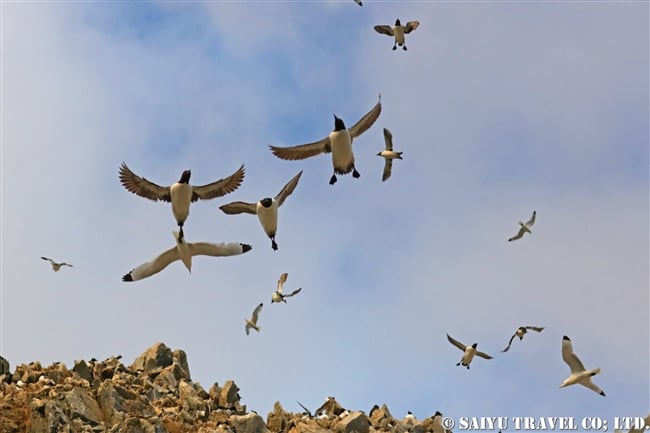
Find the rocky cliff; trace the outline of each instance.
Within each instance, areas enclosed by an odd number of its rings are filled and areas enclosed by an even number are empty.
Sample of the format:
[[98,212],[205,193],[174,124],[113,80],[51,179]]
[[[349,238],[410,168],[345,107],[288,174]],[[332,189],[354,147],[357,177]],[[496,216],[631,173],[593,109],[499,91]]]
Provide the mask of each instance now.
[[100,362],[94,359],[76,361],[71,370],[60,362],[44,367],[38,362],[17,366],[12,373],[6,359],[0,358],[0,433],[75,433],[80,432],[147,433],[370,433],[382,431],[400,433],[420,433],[433,432],[433,418],[428,418],[420,422],[410,417],[398,420],[393,418],[386,406],[373,408],[369,415],[361,411],[346,411],[331,397],[315,412],[292,413],[284,411],[279,402],[275,403],[273,412],[268,413],[266,421],[255,412],[248,412],[240,403],[239,389],[233,381],[227,381],[222,387],[215,383],[207,392],[199,384],[192,382],[186,356],[182,350],[172,350],[162,343],[158,343],[148,349],[129,366],[122,364],[120,357],[112,357]]

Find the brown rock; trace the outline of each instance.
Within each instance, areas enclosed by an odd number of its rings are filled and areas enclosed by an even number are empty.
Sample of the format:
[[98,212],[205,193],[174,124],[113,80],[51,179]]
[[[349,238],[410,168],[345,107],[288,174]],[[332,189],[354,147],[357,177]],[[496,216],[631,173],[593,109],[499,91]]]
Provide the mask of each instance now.
[[71,418],[75,418],[78,417],[87,422],[93,424],[99,424],[104,422],[104,415],[98,404],[87,391],[75,388],[67,393],[64,397]]
[[9,374],[10,374],[10,365],[8,361],[8,360],[1,356],[0,357],[0,375]]
[[156,343],[139,356],[134,362],[131,367],[132,369],[137,370],[149,371],[161,367],[167,367],[173,363],[172,351],[163,343]]
[[355,411],[357,412],[352,412],[345,417],[336,424],[335,430],[342,433],[350,433],[354,432],[359,433],[369,433],[370,422],[367,416],[363,412]]
[[267,433],[268,431],[267,427],[262,417],[255,413],[252,412],[246,415],[232,415],[229,419],[229,423],[232,427],[236,433]]
[[277,400],[274,404],[273,412],[269,412],[267,416],[267,426],[270,431],[277,433],[284,431],[289,421],[290,417],[288,413],[284,411],[280,403]]
[[239,403],[240,397],[238,393],[239,389],[236,384],[231,380],[227,380],[224,386],[221,390],[219,394],[218,407],[228,409],[233,409],[236,407],[235,403]]

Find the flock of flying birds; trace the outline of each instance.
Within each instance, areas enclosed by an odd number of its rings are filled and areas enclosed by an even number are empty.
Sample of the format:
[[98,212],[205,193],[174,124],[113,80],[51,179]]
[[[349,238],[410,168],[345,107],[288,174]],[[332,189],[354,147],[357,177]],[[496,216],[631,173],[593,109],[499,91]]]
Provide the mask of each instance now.
[[[238,189],[244,180],[245,170],[243,165],[229,176],[205,185],[197,186],[190,184],[191,170],[185,170],[178,181],[169,186],[160,186],[132,172],[123,162],[119,169],[119,179],[124,188],[141,197],[156,201],[170,202],[179,230],[173,232],[176,244],[150,261],[136,267],[122,277],[125,282],[137,281],[151,276],[161,271],[174,262],[180,260],[191,274],[192,258],[198,255],[218,257],[239,255],[251,251],[252,245],[237,242],[227,243],[187,242],[183,229],[189,214],[190,204],[199,200],[207,200],[221,197]],[[374,124],[382,110],[380,94],[378,103],[349,129],[343,120],[334,115],[334,129],[328,136],[315,142],[289,147],[269,146],[272,153],[282,160],[301,160],[325,153],[331,153],[333,172],[328,184],[333,185],[337,182],[337,176],[351,173],[354,178],[361,177],[355,166],[352,142]],[[278,209],[296,188],[302,175],[302,170],[286,183],[275,197],[265,197],[256,202],[236,201],[220,206],[220,210],[229,215],[245,213],[256,215],[264,231],[271,241],[271,249],[277,250],[278,246],[275,238],[278,224]],[[560,385],[564,387],[578,383],[605,397],[604,392],[592,382],[592,377],[600,372],[600,368],[587,370],[573,351],[571,340],[563,335],[562,346],[562,357],[569,367],[572,374]],[[378,25],[373,28],[378,32],[394,38],[393,51],[399,46],[406,50],[405,35],[418,28],[419,21],[409,21],[404,27],[398,18],[394,26]],[[385,149],[376,154],[385,160],[382,182],[391,177],[393,159],[402,159],[402,152],[393,151],[393,137],[388,129],[384,128]],[[448,341],[463,352],[462,359],[455,365],[469,367],[475,356],[492,360],[490,355],[477,350],[477,342],[470,346],[464,345],[447,334]],[[272,303],[286,302],[286,298],[294,296],[300,292],[300,288],[288,294],[281,292],[289,274],[283,272],[277,283],[277,288],[272,295]],[[245,319],[245,331],[248,336],[252,328],[259,332],[261,328],[257,323],[264,303],[259,303],[253,311],[250,319]],[[520,221],[518,233],[507,240],[510,242],[520,239],[527,233],[532,233],[531,228],[535,224],[536,210],[526,223]],[[507,352],[516,336],[521,340],[529,330],[540,332],[545,328],[533,326],[522,326],[517,329],[510,339],[508,345],[502,352]],[[40,258],[50,262],[53,270],[57,272],[64,266],[73,267],[67,263],[58,263],[47,257]],[[354,0],[357,4],[362,5],[361,0]]]

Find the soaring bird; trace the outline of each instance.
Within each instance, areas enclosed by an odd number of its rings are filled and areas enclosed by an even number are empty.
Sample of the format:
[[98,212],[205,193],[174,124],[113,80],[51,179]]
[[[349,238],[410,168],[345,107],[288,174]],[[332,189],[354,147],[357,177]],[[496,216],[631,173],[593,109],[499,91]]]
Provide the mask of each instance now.
[[475,343],[471,346],[466,346],[451,337],[447,333],[447,338],[450,343],[458,348],[464,352],[462,357],[460,361],[455,365],[459,366],[461,364],[469,369],[470,368],[470,364],[475,356],[481,357],[485,359],[492,359],[492,357],[482,352],[476,350],[477,346],[477,343]]
[[269,146],[273,154],[281,159],[288,160],[300,160],[315,156],[324,153],[332,153],[332,161],[334,172],[329,182],[332,186],[337,180],[336,174],[346,174],[351,171],[354,178],[361,177],[355,166],[355,161],[352,146],[353,139],[359,136],[373,125],[381,113],[381,94],[378,103],[365,115],[355,124],[351,128],[347,129],[343,121],[334,114],[334,130],[325,138],[315,142],[291,147],[281,147]]
[[272,296],[272,303],[286,302],[285,298],[291,297],[297,294],[301,291],[301,288],[297,289],[286,295],[282,293],[283,285],[286,281],[289,273],[284,273],[278,278],[277,289]]
[[395,50],[397,49],[397,45],[401,46],[403,50],[407,50],[405,43],[405,35],[418,28],[419,24],[419,21],[413,21],[407,22],[406,26],[402,26],[400,21],[401,20],[397,19],[394,26],[384,25],[377,25],[373,27],[378,33],[383,34],[394,37],[394,45],[392,49]]
[[515,337],[519,337],[520,341],[523,340],[524,335],[530,330],[538,332],[541,332],[544,328],[545,327],[526,326],[522,326],[518,328],[509,341],[508,346],[501,352],[507,352],[509,349]]
[[253,311],[251,319],[245,319],[245,324],[246,322],[245,328],[246,334],[249,335],[250,331],[251,328],[256,330],[258,333],[261,329],[261,327],[257,325],[257,320],[258,322],[259,315],[263,307],[263,303],[260,303]]
[[562,357],[565,362],[570,368],[571,374],[560,386],[560,388],[572,385],[578,383],[586,387],[603,396],[605,396],[605,392],[592,382],[592,376],[600,373],[602,369],[598,368],[591,370],[586,370],[579,358],[574,354],[571,341],[568,336],[563,336],[562,345]]
[[508,239],[509,242],[522,238],[525,233],[531,233],[532,235],[532,231],[529,229],[534,225],[536,216],[536,211],[533,211],[533,213],[529,221],[528,220],[525,224],[521,221],[518,222],[521,227],[516,235]]
[[404,152],[399,152],[393,151],[393,147],[392,134],[387,128],[383,128],[386,149],[376,154],[385,159],[385,163],[383,172],[382,181],[386,181],[391,175],[392,167],[392,163],[393,159],[403,159],[401,155]]
[[194,186],[189,184],[191,170],[184,170],[179,181],[169,186],[160,186],[148,180],[133,173],[123,161],[119,171],[119,179],[123,186],[129,191],[139,196],[155,201],[161,200],[172,204],[172,211],[180,229],[180,237],[183,238],[183,225],[189,214],[190,203],[199,199],[206,200],[223,196],[236,190],[244,180],[245,173],[244,164],[230,176],[202,186]]
[[256,203],[248,203],[240,201],[228,203],[219,207],[225,214],[238,214],[243,213],[256,214],[267,236],[271,239],[271,244],[273,251],[278,249],[275,239],[278,223],[278,209],[286,199],[293,192],[297,185],[303,171],[301,171],[289,181],[274,198],[267,197],[262,199]]
[[123,282],[128,282],[140,280],[146,278],[159,272],[176,260],[181,260],[191,274],[192,258],[195,256],[202,255],[218,257],[223,256],[231,256],[246,253],[252,249],[251,245],[236,242],[230,243],[219,243],[219,244],[200,242],[194,243],[187,243],[177,230],[173,232],[177,245],[164,252],[151,261],[143,264],[133,269],[122,278]]
[[58,272],[61,268],[63,266],[73,267],[73,265],[64,262],[58,263],[53,260],[50,258],[45,257],[41,257],[41,259],[45,260],[50,262],[52,267],[53,271]]

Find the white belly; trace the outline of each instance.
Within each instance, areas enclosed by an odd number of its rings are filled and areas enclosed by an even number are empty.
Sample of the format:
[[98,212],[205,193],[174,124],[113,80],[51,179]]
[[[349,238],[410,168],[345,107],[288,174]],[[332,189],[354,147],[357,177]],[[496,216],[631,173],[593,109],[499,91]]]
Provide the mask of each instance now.
[[266,208],[259,203],[257,205],[257,215],[260,222],[266,234],[271,237],[276,235],[277,229],[278,217],[277,219],[278,209],[277,202],[273,198],[273,204],[268,208]]
[[174,183],[170,188],[170,193],[173,213],[178,223],[182,223],[188,218],[192,194],[192,186],[187,184]]
[[381,156],[388,159],[394,159],[399,158],[399,154],[393,151],[385,150],[384,150],[380,153],[380,157]]
[[332,154],[332,159],[334,170],[337,174],[347,174],[352,170],[354,163],[354,156],[352,150],[352,139],[348,130],[344,130],[331,132],[329,137]]
[[469,346],[471,347],[467,347],[464,353],[463,360],[463,365],[467,366],[468,365],[470,364],[473,359],[475,355],[476,351],[473,347]]

